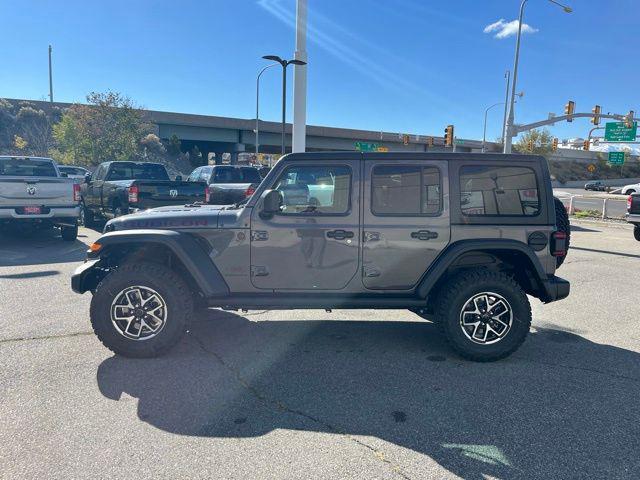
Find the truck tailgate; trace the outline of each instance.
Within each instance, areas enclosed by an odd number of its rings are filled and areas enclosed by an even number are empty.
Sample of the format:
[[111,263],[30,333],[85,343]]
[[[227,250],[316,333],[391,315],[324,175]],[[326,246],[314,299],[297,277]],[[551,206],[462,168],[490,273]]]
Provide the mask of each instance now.
[[72,206],[78,203],[74,199],[73,190],[74,180],[69,178],[39,177],[0,177],[0,207],[9,207],[31,205],[58,206]]
[[182,205],[192,203],[197,201],[204,202],[206,184],[202,182],[153,181],[141,180],[133,183],[138,186],[139,191],[138,196],[138,202],[141,209],[153,208],[161,206]]

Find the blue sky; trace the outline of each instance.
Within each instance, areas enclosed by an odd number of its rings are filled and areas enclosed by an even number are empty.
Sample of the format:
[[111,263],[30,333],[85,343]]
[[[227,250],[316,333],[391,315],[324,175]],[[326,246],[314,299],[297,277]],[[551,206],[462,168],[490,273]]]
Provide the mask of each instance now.
[[[48,93],[47,44],[54,47],[54,97],[60,101],[82,101],[88,91],[121,91],[139,104],[152,109],[251,118],[255,115],[255,77],[265,54],[293,55],[295,0],[155,0],[66,1],[0,0],[3,33],[0,45],[0,97],[43,99]],[[308,120],[310,124],[436,135],[441,135],[446,124],[455,123],[457,137],[481,138],[484,108],[504,99],[504,71],[512,68],[515,37],[495,38],[499,30],[484,34],[483,28],[502,19],[506,23],[516,18],[519,0],[387,0],[309,0],[309,59]],[[526,93],[517,107],[517,123],[544,119],[549,112],[561,113],[567,99],[575,99],[578,111],[588,111],[598,102],[605,112],[640,111],[637,84],[640,69],[636,54],[640,2],[633,0],[565,0],[575,11],[569,15],[545,0],[529,0],[524,22],[536,31],[523,36],[518,89]],[[277,120],[280,114],[280,72],[274,68],[263,75],[261,118]],[[586,135],[590,126],[587,120],[552,127],[552,132],[561,138]],[[489,116],[488,139],[499,137],[502,108],[496,107]]]

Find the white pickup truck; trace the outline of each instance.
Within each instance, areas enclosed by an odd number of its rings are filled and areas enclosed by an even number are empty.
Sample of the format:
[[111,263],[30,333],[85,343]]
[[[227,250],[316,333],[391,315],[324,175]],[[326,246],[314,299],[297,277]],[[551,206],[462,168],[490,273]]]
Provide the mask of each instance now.
[[57,165],[51,158],[16,156],[0,156],[0,230],[14,224],[30,224],[36,226],[55,226],[60,228],[63,240],[72,241],[77,239],[80,195],[80,185],[59,172]]

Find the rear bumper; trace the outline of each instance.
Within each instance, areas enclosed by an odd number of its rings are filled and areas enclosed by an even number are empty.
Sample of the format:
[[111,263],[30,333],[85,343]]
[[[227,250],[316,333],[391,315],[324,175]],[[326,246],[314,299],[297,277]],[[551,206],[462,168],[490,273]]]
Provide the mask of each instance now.
[[46,213],[34,215],[32,214],[21,214],[17,212],[20,207],[10,206],[12,207],[0,207],[0,220],[22,221],[45,220],[49,220],[57,224],[75,224],[80,214],[80,208],[78,204],[70,207],[50,207],[44,206]]
[[640,214],[637,214],[627,213],[625,217],[627,222],[638,225],[640,225]]
[[566,280],[559,277],[554,276],[550,276],[543,283],[545,291],[545,297],[540,299],[545,303],[548,303],[563,299],[569,295],[570,291],[570,283]]

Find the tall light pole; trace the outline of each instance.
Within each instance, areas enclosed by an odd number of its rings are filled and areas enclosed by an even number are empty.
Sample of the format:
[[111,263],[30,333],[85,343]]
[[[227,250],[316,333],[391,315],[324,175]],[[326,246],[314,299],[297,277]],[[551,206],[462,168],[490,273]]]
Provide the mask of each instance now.
[[273,61],[279,63],[282,67],[283,74],[282,81],[282,128],[281,151],[282,155],[286,154],[285,149],[285,137],[286,115],[286,70],[287,66],[291,64],[296,65],[306,65],[306,62],[299,60],[294,59],[290,60],[285,60],[278,56],[274,55],[269,55],[261,57],[265,59]]
[[501,105],[505,103],[506,102],[499,102],[490,106],[485,109],[484,118],[483,134],[482,147],[482,153],[485,153],[486,137],[487,116],[490,109],[491,109],[499,105]]
[[53,102],[53,92],[52,71],[52,47],[50,44],[48,48],[48,52],[49,78],[49,92],[50,102]]
[[260,77],[266,70],[270,68],[278,65],[277,63],[273,63],[266,66],[261,69],[257,76],[256,85],[256,116],[255,139],[255,153],[257,157],[259,150],[259,91]]
[[[293,111],[292,138],[292,152],[304,152],[306,149],[306,108],[307,86],[307,67],[304,65],[295,65],[294,70]],[[294,55],[294,59],[307,62],[306,42],[307,32],[307,0],[297,0],[296,17],[296,49]]]
[[[528,0],[522,0],[520,7],[516,43],[513,72],[513,77],[511,87],[511,96],[509,102],[509,110],[507,120],[505,127],[504,152],[506,154],[511,153],[512,137],[512,128],[514,124],[514,104],[516,92],[519,55],[524,8]],[[567,13],[571,13],[572,9],[554,0],[548,0],[549,2],[559,6]]]
[[506,83],[505,93],[504,110],[502,123],[501,134],[501,143],[504,145],[506,134],[505,130],[507,117],[509,100],[509,96],[510,76],[511,73],[508,69],[505,73],[505,77]]

